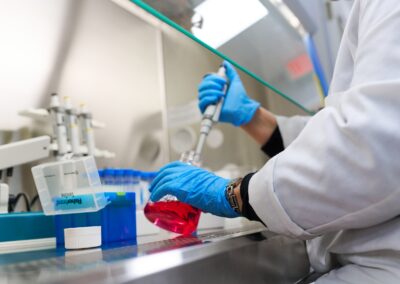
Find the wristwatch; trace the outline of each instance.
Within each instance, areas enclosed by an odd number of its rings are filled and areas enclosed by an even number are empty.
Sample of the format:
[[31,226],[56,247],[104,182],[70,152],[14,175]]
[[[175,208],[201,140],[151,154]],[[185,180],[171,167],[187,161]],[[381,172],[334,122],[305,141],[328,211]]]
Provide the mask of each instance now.
[[228,183],[225,190],[225,196],[230,205],[237,213],[241,214],[240,210],[239,203],[235,194],[234,195],[234,190],[241,182],[243,178],[237,178]]

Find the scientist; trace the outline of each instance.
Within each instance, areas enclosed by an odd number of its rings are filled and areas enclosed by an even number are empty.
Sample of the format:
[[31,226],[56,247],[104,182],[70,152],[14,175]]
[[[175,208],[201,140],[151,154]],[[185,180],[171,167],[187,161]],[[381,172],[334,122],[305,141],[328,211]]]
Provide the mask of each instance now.
[[[381,284],[400,283],[400,0],[355,0],[342,40],[330,89],[330,93],[326,100],[326,107],[311,117],[294,117],[290,118],[275,116],[248,97],[237,73],[230,64],[224,62],[230,83],[220,120],[240,127],[262,145],[262,150],[272,157],[258,172],[245,175],[242,180],[229,181],[202,169],[175,161],[163,167],[151,186],[151,199],[155,201],[167,194],[173,194],[183,201],[203,210],[220,216],[233,217],[241,215],[253,220],[261,220],[270,231],[292,237],[306,240],[310,261],[314,270],[325,274],[315,283],[377,283]],[[199,106],[202,111],[221,97],[224,80],[216,76],[207,76],[199,86]]]

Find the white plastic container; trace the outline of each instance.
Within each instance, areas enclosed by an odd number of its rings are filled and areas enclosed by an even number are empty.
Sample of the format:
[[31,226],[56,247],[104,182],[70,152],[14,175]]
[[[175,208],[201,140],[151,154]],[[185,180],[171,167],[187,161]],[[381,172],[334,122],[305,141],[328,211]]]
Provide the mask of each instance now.
[[108,203],[103,191],[94,158],[91,156],[65,160],[49,163],[39,165],[32,168],[32,172],[39,196],[42,206],[45,215],[52,215],[76,213],[93,212],[97,211],[105,207]]
[[65,249],[81,249],[92,248],[101,246],[102,242],[101,235],[101,226],[93,226],[89,227],[82,227],[70,228],[64,229]]

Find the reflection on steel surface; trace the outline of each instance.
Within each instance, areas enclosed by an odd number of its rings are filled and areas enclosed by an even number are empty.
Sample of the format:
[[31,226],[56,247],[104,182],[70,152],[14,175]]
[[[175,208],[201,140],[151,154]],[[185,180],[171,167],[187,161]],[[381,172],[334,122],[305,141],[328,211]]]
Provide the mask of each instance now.
[[243,283],[238,281],[243,279],[238,275],[245,275],[254,283],[293,283],[308,272],[308,264],[304,244],[300,242],[281,237],[265,238],[265,228],[261,226],[253,226],[240,230],[220,230],[197,236],[182,237],[139,245],[124,244],[123,246],[105,247],[101,249],[74,251],[52,250],[6,255],[0,256],[0,282],[17,283],[24,282],[29,279],[29,283],[55,283],[90,283],[94,282],[131,283],[184,283],[189,281],[193,284],[198,283],[222,283],[228,280],[234,283]]

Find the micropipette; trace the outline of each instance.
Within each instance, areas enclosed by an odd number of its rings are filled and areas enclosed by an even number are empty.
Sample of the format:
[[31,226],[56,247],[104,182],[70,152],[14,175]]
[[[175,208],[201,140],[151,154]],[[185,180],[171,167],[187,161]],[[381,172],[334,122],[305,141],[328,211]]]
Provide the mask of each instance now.
[[51,96],[51,100],[49,110],[53,123],[53,139],[55,139],[57,143],[57,158],[62,159],[68,151],[67,142],[67,131],[64,120],[65,111],[63,107],[61,107],[58,95],[54,92]]
[[[218,122],[220,117],[221,111],[224,101],[224,97],[220,97],[222,98],[216,103],[218,104],[208,106],[203,114],[203,117],[201,122],[200,133],[199,139],[196,147],[194,159],[196,161],[200,161],[200,157],[207,137],[211,130],[214,124]],[[216,74],[227,80],[225,67],[221,65]],[[228,86],[228,82],[224,85],[223,92],[225,96]]]
[[73,154],[75,157],[80,156],[80,148],[79,133],[78,122],[77,113],[76,109],[72,107],[71,100],[68,96],[64,97],[64,104],[66,116],[67,124],[67,135],[69,142],[71,146],[71,150]]
[[87,148],[87,155],[95,155],[95,142],[93,130],[92,125],[92,115],[88,110],[85,104],[81,104],[81,108],[80,112],[79,117],[81,121],[82,131],[82,136],[84,144],[86,144]]

